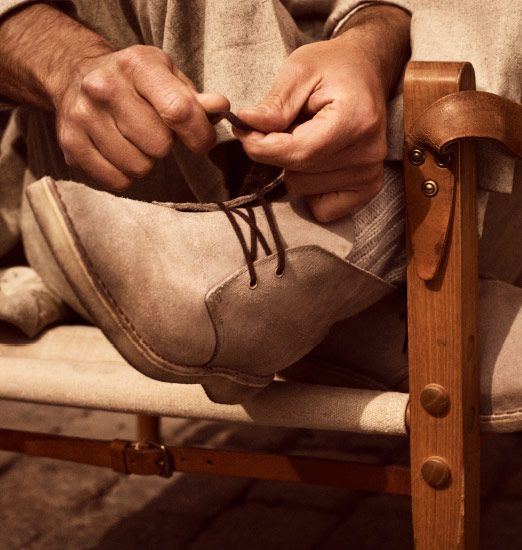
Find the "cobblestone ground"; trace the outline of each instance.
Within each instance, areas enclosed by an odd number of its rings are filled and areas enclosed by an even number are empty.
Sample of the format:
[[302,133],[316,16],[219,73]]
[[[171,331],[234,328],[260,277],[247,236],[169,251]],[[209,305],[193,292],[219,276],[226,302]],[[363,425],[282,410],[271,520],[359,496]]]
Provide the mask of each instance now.
[[[250,550],[365,549],[406,550],[413,547],[408,498],[356,493],[329,488],[234,478],[176,474],[172,479],[128,477],[97,468],[0,453],[0,549],[125,549]],[[402,439],[262,428],[168,419],[164,421],[164,436],[168,443],[211,447],[244,448],[269,451],[285,451],[364,460],[404,460],[407,452]],[[510,550],[522,548],[522,438],[518,435],[487,438],[484,445],[482,548]],[[134,438],[134,420],[132,416],[35,405],[0,402],[0,415],[2,427],[106,438]]]

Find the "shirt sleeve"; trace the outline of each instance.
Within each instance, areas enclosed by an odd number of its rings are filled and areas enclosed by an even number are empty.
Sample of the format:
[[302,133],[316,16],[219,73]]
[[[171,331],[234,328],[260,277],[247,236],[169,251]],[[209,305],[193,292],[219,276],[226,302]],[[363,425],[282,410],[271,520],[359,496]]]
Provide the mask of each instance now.
[[324,31],[326,39],[335,37],[339,29],[345,24],[347,20],[360,10],[370,6],[381,5],[392,5],[403,9],[409,13],[411,13],[407,1],[398,0],[394,2],[374,0],[336,0],[332,11],[326,22]]
[[[337,0],[325,26],[325,38],[334,37],[343,24],[356,12],[370,5],[394,5],[412,14],[411,30],[412,60],[429,61],[468,61],[473,64],[476,75],[477,89],[497,94],[517,102],[522,101],[522,23],[522,2],[507,2],[503,0],[491,0],[485,3],[478,0],[396,0],[392,2],[349,0]],[[479,148],[478,170],[480,185],[490,191],[511,192],[516,161],[496,146],[488,143],[480,143]],[[401,130],[402,102],[397,97],[392,103],[390,122],[392,129],[389,133],[391,158],[396,158],[400,152],[402,140]]]

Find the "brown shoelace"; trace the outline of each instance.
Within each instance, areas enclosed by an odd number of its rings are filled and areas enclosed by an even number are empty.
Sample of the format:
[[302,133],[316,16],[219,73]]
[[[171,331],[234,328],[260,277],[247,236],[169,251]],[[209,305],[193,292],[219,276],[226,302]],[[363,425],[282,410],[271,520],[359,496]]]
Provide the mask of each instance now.
[[[217,204],[225,214],[229,220],[241,245],[246,262],[250,277],[250,288],[255,289],[257,286],[257,276],[254,264],[258,256],[258,241],[267,256],[273,253],[266,239],[257,225],[255,214],[252,205],[242,207],[246,210],[246,214],[239,209],[240,207],[229,207],[222,202],[217,202]],[[276,272],[276,276],[280,277],[283,275],[285,267],[285,248],[271,207],[262,194],[257,194],[257,199],[261,205],[265,214],[274,242],[278,259]],[[238,215],[242,219],[247,223],[250,228],[250,247],[249,249],[244,235],[234,214]]]
[[[255,289],[257,285],[257,276],[254,264],[258,257],[258,243],[267,256],[273,253],[265,237],[258,227],[254,209],[251,205],[234,207],[230,207],[222,202],[216,202],[220,209],[224,212],[231,224],[242,248],[250,277],[250,288]],[[285,267],[285,248],[270,203],[265,199],[262,188],[275,178],[274,167],[254,165],[254,169],[246,177],[244,187],[253,187],[258,189],[255,195],[257,200],[262,207],[274,242],[278,260],[276,272],[276,276],[282,277]],[[209,113],[208,117],[211,122],[215,123],[224,118],[230,122],[233,126],[241,130],[249,131],[254,129],[230,111]],[[235,214],[247,223],[250,229],[250,249],[248,246]],[[241,209],[247,210],[245,214]],[[277,173],[281,170],[276,168]]]

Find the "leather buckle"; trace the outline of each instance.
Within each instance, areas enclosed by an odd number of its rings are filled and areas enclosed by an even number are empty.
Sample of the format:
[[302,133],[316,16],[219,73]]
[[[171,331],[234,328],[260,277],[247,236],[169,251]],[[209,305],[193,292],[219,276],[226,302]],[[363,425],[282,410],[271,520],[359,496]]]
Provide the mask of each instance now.
[[[146,444],[149,448],[155,449],[161,451],[162,455],[160,459],[155,461],[155,464],[161,469],[156,475],[167,478],[171,477],[174,470],[174,467],[172,457],[168,449],[164,444],[156,442],[151,441],[147,441]],[[143,443],[137,443],[137,445],[143,445]]]
[[166,446],[160,443],[150,441],[142,442],[134,442],[119,440],[114,440],[111,444],[111,464],[113,469],[118,472],[126,474],[151,475],[156,475],[167,478],[171,476],[174,470],[171,454]]

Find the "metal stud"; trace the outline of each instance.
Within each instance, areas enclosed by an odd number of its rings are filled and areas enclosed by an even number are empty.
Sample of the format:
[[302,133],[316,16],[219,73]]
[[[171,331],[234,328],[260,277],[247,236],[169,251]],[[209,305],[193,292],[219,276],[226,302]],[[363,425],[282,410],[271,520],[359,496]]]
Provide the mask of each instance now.
[[425,386],[421,392],[420,399],[421,404],[425,411],[432,416],[437,417],[445,416],[448,412],[450,407],[450,399],[448,391],[442,386],[438,384],[432,383]]
[[422,192],[423,192],[425,196],[430,197],[430,198],[436,196],[438,192],[438,184],[433,180],[426,180],[422,185]]
[[435,489],[445,489],[451,484],[451,470],[447,462],[442,457],[436,456],[431,456],[422,464],[421,471],[421,475],[428,485]]
[[409,153],[409,159],[410,163],[416,166],[422,165],[423,164],[425,160],[425,156],[424,151],[418,148],[413,148]]
[[436,163],[439,167],[443,168],[447,168],[452,162],[452,157],[451,153],[443,153],[445,154],[438,155],[436,159]]

